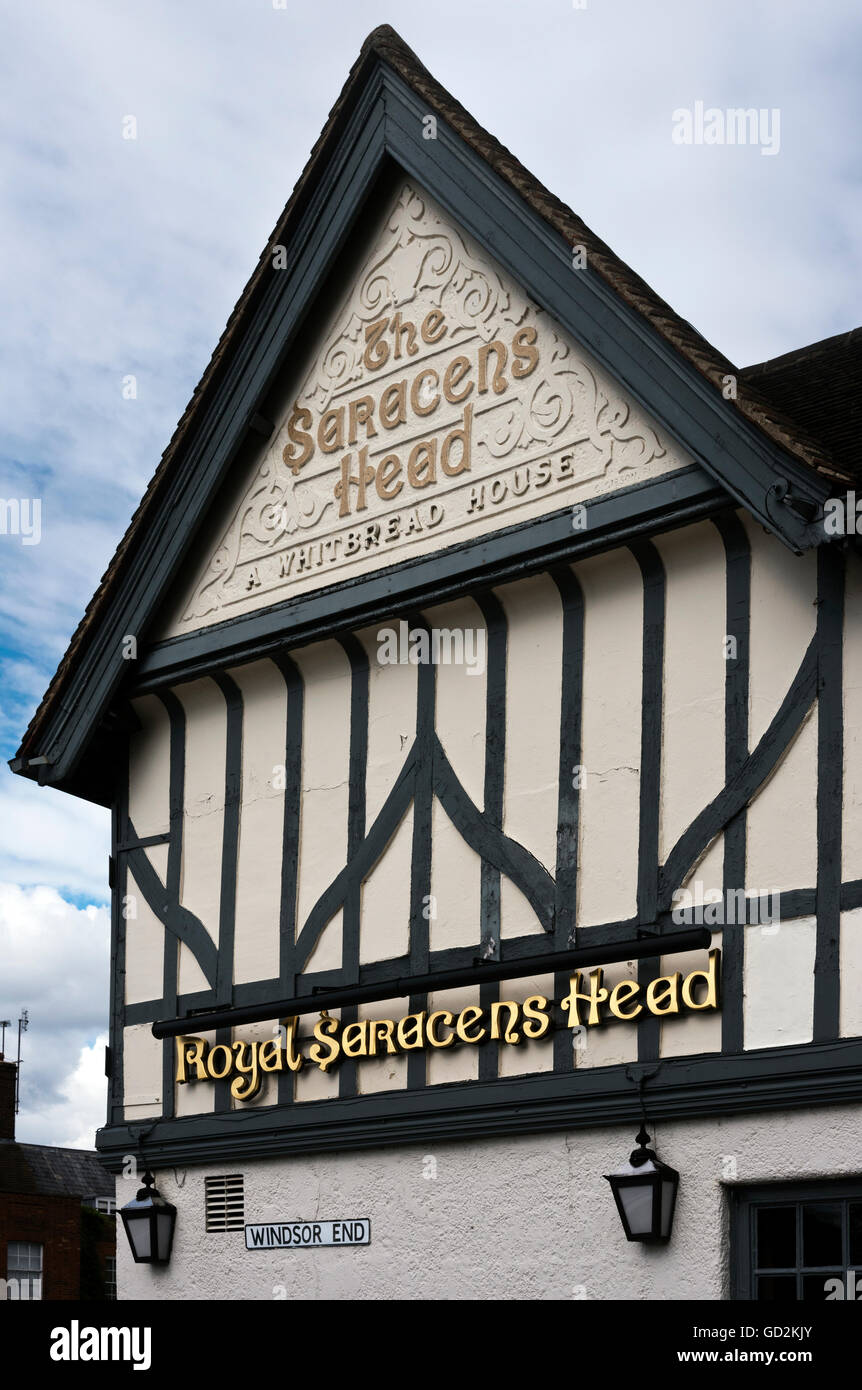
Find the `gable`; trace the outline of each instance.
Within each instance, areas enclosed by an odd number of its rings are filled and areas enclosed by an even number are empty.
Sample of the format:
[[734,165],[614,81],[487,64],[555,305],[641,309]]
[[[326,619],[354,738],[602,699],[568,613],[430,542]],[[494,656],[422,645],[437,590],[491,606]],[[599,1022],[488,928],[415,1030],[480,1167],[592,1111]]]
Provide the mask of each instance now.
[[586,529],[588,518],[576,505],[691,465],[692,461],[609,374],[412,180],[405,180],[383,210],[349,290],[315,335],[283,386],[273,434],[204,527],[203,538],[157,626],[161,637],[175,636],[570,507],[573,531]]
[[[248,661],[280,644],[298,645],[349,626],[556,561],[562,562],[709,514],[732,498],[797,554],[821,544],[825,533],[816,520],[837,474],[827,452],[750,389],[741,375],[441,88],[387,26],[370,35],[139,506],[24,736],[11,770],[108,805],[113,798],[113,768],[121,750],[129,694],[212,669],[220,660]],[[477,520],[452,526],[454,506],[393,522],[391,537],[366,516],[405,494],[411,450],[426,437],[404,421],[380,486],[399,495],[377,499],[377,466],[366,483],[365,530],[340,538],[331,526],[334,482],[310,455],[288,479],[270,478],[275,508],[257,495],[246,518],[239,515],[276,436],[283,429],[322,345],[310,325],[330,318],[322,306],[362,236],[359,230],[394,177],[426,191],[462,236],[496,259],[495,275],[505,274],[557,327],[577,360],[570,415],[587,436],[517,441],[518,464],[533,467],[532,445],[571,451],[582,478],[587,525],[576,531],[569,512],[576,489],[564,473],[551,503],[551,485],[520,474],[492,478]],[[479,351],[495,340],[476,338],[472,398],[510,395],[517,324],[503,321],[506,389],[493,392],[498,349],[486,354],[486,391],[479,391]],[[442,425],[436,437],[435,483],[427,453],[413,460],[419,495],[438,489],[446,435]],[[646,481],[619,486],[614,467],[632,447],[646,452]],[[294,560],[281,554],[282,517],[296,532],[318,530],[321,540],[297,542]],[[307,482],[325,489],[307,512],[283,507]],[[539,435],[552,433],[559,401],[552,395],[538,402]],[[517,380],[525,388],[551,360],[543,349],[532,375]],[[471,471],[481,452],[470,418]],[[670,441],[694,465],[675,467]],[[246,597],[229,592],[239,566]],[[424,119],[434,112],[436,139],[426,139]],[[452,438],[447,459],[458,458],[459,440]],[[446,488],[457,491],[458,474],[446,475]],[[129,636],[139,645],[130,661]]]

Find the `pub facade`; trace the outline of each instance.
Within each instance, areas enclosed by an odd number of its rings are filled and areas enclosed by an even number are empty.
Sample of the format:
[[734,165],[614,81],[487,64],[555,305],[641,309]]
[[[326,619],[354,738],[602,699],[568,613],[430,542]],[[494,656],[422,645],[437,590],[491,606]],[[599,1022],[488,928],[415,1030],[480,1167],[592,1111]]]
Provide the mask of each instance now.
[[119,1298],[817,1299],[862,1264],[862,876],[862,569],[852,528],[829,523],[854,484],[848,421],[854,335],[744,371],[729,364],[467,114],[388,27],[371,34],[19,751],[14,770],[112,808],[112,978],[108,1117],[96,1143],[124,1207],[150,1171],[173,1227],[168,1258],[137,1260],[119,1238]]

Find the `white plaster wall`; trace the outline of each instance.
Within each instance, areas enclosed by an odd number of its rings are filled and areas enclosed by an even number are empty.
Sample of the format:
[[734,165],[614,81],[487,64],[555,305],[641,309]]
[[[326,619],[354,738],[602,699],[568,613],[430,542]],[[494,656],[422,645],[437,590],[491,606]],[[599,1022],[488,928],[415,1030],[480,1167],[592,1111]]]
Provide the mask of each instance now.
[[[362,1094],[407,1088],[408,1054],[387,1055],[357,1063],[358,1090]],[[409,997],[370,1003],[358,1006],[358,1018],[375,1020],[400,1018],[409,1013]],[[305,1027],[313,1028],[313,1019],[305,1019]]]
[[[123,1234],[118,1237],[118,1287],[121,1299],[408,1300],[491,1300],[720,1299],[728,1295],[727,1200],[722,1175],[732,1171],[738,1184],[856,1175],[862,1172],[862,1106],[845,1106],[660,1125],[653,1131],[659,1156],[682,1173],[673,1236],[669,1247],[652,1248],[626,1243],[605,1174],[625,1161],[633,1146],[634,1125],[538,1136],[443,1144],[158,1171],[157,1184],[179,1212],[171,1264],[162,1270],[132,1264]],[[244,1172],[246,1221],[370,1218],[372,1237],[369,1247],[247,1253],[242,1231],[208,1235],[204,1229],[204,1175]],[[118,1203],[135,1195],[133,1181],[117,1180]]]
[[577,565],[574,570],[584,593],[584,651],[578,907],[578,926],[627,918],[636,911],[638,854],[641,735],[643,588],[640,569],[628,550],[617,550]]
[[844,879],[853,879],[862,876],[862,562],[852,553],[847,558],[844,627],[843,667],[844,685],[844,812],[842,850]]
[[[526,847],[553,875],[556,857],[560,747],[560,708],[562,677],[562,608],[559,592],[549,575],[542,575],[497,589],[496,593],[503,606],[508,624],[507,659],[505,790],[503,828],[506,834]],[[542,932],[541,924],[525,896],[504,876],[501,883],[501,933],[503,937]]]
[[242,793],[237,860],[236,919],[243,927],[235,936],[234,980],[240,982],[278,976],[279,970],[279,937],[284,807],[284,768],[287,714],[287,691],[284,677],[272,661],[262,660],[228,672],[240,689],[244,708],[241,767]]
[[169,775],[170,727],[167,710],[155,695],[141,697],[131,703],[142,727],[129,738],[129,800],[128,813],[137,834],[142,838],[167,832],[169,828]]
[[858,908],[841,914],[840,938],[840,1031],[842,1036],[862,1036],[862,991],[859,986],[862,979],[862,909]]
[[149,1023],[126,1026],[123,1032],[123,1090],[125,1120],[138,1120],[155,1115],[162,1115],[162,1082],[161,1071],[162,1043],[153,1037]]
[[[318,899],[347,860],[347,828],[348,818],[351,674],[348,658],[339,643],[327,640],[293,654],[305,684],[298,888],[296,927],[297,936]],[[343,913],[339,911],[323,930],[306,967],[311,970],[337,968],[341,966]]]
[[413,812],[411,807],[404,815],[382,856],[363,883],[361,889],[360,964],[409,954],[411,871],[413,830]]
[[[472,630],[475,634],[473,652],[484,652],[484,669],[470,672],[466,664],[440,664],[436,671],[435,727],[442,746],[465,791],[480,809],[484,808],[484,794],[488,641],[483,614],[474,600],[464,599],[428,608],[423,615],[431,628]],[[478,942],[481,907],[481,860],[458,833],[436,797],[432,809],[431,903],[429,907],[429,940],[432,951]]]
[[[365,834],[371,830],[402,770],[416,732],[417,666],[408,664],[380,664],[381,634],[393,624],[379,623],[357,634],[368,656],[368,751],[365,781],[366,811]],[[413,816],[412,807],[404,815],[380,860],[373,867],[361,889],[360,962],[364,963],[408,953],[409,947],[410,891]]]
[[[801,663],[816,628],[816,557],[813,552],[800,557],[794,555],[750,519],[744,518],[751,546],[750,745],[754,748],[779,709]],[[817,744],[816,704],[765,786],[750,804],[747,817],[747,887],[760,893],[809,887],[816,882],[817,845],[816,814]]]
[[[707,1009],[700,1012],[691,1012],[681,1016],[668,1017],[662,1020],[660,1038],[660,1054],[661,1058],[721,1051],[722,1025],[722,1011]],[[668,975],[678,971],[685,977],[695,970],[704,970],[706,956],[703,951],[693,951],[662,957],[660,973]],[[712,931],[711,948],[721,950],[723,936],[721,931]]]
[[[227,721],[224,695],[214,680],[206,677],[178,686],[175,692],[184,707],[186,719],[185,792],[180,903],[198,917],[214,941],[218,944],[220,899],[220,872],[223,836]],[[184,967],[191,954],[185,951],[181,954],[179,988],[181,993],[200,987],[201,972],[197,970],[198,980],[187,979]]]
[[125,1003],[130,1004],[163,997],[164,956],[166,948],[166,934],[164,925],[148,905],[135,880],[134,875],[130,872],[126,883],[125,920]]
[[712,522],[705,522],[659,537],[656,544],[664,566],[666,578],[663,723],[661,760],[660,857],[665,860],[684,831],[724,784],[725,742],[725,685],[727,666],[723,652],[726,629],[725,554],[721,537]]
[[786,922],[745,927],[744,995],[744,1043],[746,1050],[811,1042],[813,1035],[814,971],[816,944],[816,919],[809,917]]
[[816,628],[817,607],[816,554],[812,551],[802,556],[794,555],[746,513],[740,512],[751,546],[751,604],[750,663],[751,673],[750,736],[752,748],[762,736],[778,709],[794,677]]

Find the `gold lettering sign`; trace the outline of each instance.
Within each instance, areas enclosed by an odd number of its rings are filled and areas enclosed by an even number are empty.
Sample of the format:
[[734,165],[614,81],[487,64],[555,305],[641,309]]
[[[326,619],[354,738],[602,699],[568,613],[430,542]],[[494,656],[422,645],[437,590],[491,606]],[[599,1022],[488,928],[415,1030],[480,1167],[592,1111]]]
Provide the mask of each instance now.
[[[477,396],[506,395],[512,384],[530,376],[541,363],[536,327],[517,328],[507,342],[499,339],[479,344],[470,357],[459,352],[437,368],[422,364],[410,374],[386,386],[377,404],[371,394],[358,394],[315,417],[310,409],[295,403],[287,423],[288,439],[281,456],[296,478],[317,453],[339,455],[340,475],[333,488],[340,519],[367,510],[371,485],[383,501],[391,501],[406,489],[405,501],[448,478],[470,472],[474,405],[465,404],[459,421],[439,440],[439,474],[438,469],[438,439],[434,433],[412,445],[408,453],[386,452],[376,464],[371,460],[372,439],[399,426],[411,426],[411,431],[434,430],[435,422],[424,420],[434,414],[442,399],[459,407],[475,391]],[[408,357],[416,353],[417,327],[397,313],[367,325],[363,365],[373,373],[401,355],[402,337],[406,335]],[[425,342],[445,339],[450,327],[441,311],[432,311],[424,320],[419,331]],[[428,337],[428,322],[434,319],[434,340]]]
[[[407,1015],[398,1020],[364,1020],[343,1025],[324,1010],[313,1028],[313,1041],[305,1054],[299,1045],[297,1016],[281,1021],[286,1034],[283,1047],[276,1039],[210,1045],[202,1038],[183,1036],[176,1039],[176,1082],[231,1079],[231,1096],[240,1101],[251,1101],[259,1092],[265,1071],[299,1071],[307,1061],[325,1072],[344,1058],[355,1059],[402,1053],[421,1048],[443,1049],[461,1045],[477,1045],[489,1039],[513,1046],[546,1037],[553,1031],[552,1004],[544,995],[533,995],[521,1002],[509,1000],[494,1002],[487,1010],[475,1005],[466,1006],[457,1016],[446,1009]],[[720,949],[712,949],[705,970],[694,970],[683,979],[681,972],[654,979],[644,988],[635,980],[622,980],[609,991],[603,984],[603,968],[592,970],[585,981],[582,971],[570,977],[569,993],[559,1002],[571,1028],[600,1026],[611,1019],[635,1020],[644,1010],[661,1018],[719,1008]]]

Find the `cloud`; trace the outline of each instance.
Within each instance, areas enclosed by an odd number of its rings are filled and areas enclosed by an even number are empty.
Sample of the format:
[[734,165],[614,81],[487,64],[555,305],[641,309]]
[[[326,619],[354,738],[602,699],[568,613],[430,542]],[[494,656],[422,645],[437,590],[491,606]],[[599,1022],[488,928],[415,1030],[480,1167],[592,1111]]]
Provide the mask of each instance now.
[[4,828],[0,846],[0,893],[8,886],[32,887],[43,886],[62,890],[66,896],[101,904],[108,900],[108,858],[110,851],[110,813],[104,808],[12,775],[5,767],[0,772],[0,824]]
[[27,1138],[21,1132],[17,1136],[21,1142],[42,1143],[61,1147],[92,1150],[95,1146],[95,1131],[104,1125],[107,1101],[107,1080],[105,1074],[105,1050],[109,1035],[105,1032],[97,1036],[93,1044],[82,1048],[75,1066],[60,1086],[60,1099],[41,1108],[38,1115],[26,1117]]
[[86,1146],[93,1147],[95,1126],[105,1122],[105,1078],[96,1079],[96,1058],[104,1074],[104,1047],[106,1039],[110,937],[109,911],[103,907],[76,908],[47,886],[26,890],[13,885],[0,885],[0,1018],[12,1020],[6,1032],[6,1056],[14,1060],[17,1044],[17,1021],[23,1008],[29,1009],[30,1025],[22,1040],[21,1105],[16,1128],[20,1141],[77,1146],[81,1136],[90,1135]]

